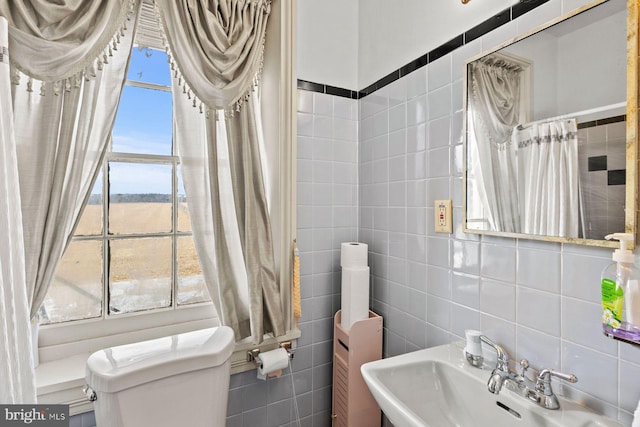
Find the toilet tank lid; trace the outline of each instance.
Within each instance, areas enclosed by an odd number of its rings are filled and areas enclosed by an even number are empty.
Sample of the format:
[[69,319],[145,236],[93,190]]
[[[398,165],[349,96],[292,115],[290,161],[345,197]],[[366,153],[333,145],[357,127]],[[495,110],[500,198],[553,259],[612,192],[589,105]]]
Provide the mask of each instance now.
[[162,378],[192,371],[214,367],[223,364],[233,353],[235,340],[233,330],[225,326],[221,326],[145,341],[103,349],[91,354],[87,361],[85,378],[88,385],[96,391],[115,392]]

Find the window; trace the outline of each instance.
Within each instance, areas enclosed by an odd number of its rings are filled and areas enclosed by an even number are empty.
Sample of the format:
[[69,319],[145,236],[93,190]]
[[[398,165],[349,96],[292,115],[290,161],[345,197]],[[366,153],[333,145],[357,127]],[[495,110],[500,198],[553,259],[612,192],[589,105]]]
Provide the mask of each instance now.
[[[157,49],[133,49],[127,84],[123,92],[113,133],[113,142],[73,238],[61,262],[44,304],[47,312],[39,332],[39,357],[41,363],[87,354],[98,349],[214,326],[219,322],[204,288],[190,230],[186,199],[180,176],[180,164],[171,143],[170,73],[152,3],[144,0],[136,28],[135,43]],[[289,2],[274,2],[268,26],[262,81],[262,120],[265,138],[266,180],[271,183],[269,195],[277,270],[283,287],[289,287],[291,276],[285,272],[291,271],[291,243],[295,237],[296,224],[295,183],[296,81],[292,64],[292,53],[295,46],[293,8]],[[151,168],[163,187],[147,185],[143,194],[153,194],[170,201],[170,229],[159,218],[153,217],[153,222],[132,216],[114,217],[116,208],[133,208],[124,200],[134,194],[132,185],[150,181]],[[146,287],[156,292],[154,300],[146,299],[144,309],[125,306],[145,293],[141,286],[138,294],[127,294],[118,301],[111,291],[131,291],[130,284],[135,280],[121,277],[122,270],[144,279]],[[115,264],[118,256],[132,256],[131,252],[149,262],[144,271],[128,269]],[[153,253],[144,258],[141,245],[136,251],[125,246],[136,239]],[[140,99],[126,101],[134,92],[143,93],[147,100],[155,99],[141,106]],[[127,139],[120,130],[128,121],[137,126]],[[171,261],[162,261],[162,270],[152,264],[164,256],[163,249],[171,254]],[[139,202],[150,210],[161,207],[146,199]],[[238,361],[244,361],[243,344],[238,344]],[[91,264],[78,268],[80,260],[89,260]],[[160,100],[164,98],[168,104],[160,109]],[[299,336],[297,329],[287,339]],[[171,299],[164,302],[161,291]],[[127,174],[135,173],[132,184]],[[73,392],[81,398],[79,388]],[[67,399],[66,395],[51,401]]]
[[129,313],[176,309],[210,301],[199,264],[191,231],[187,200],[180,176],[179,161],[173,145],[171,76],[166,54],[159,50],[134,47],[125,86],[122,93],[112,133],[112,140],[100,173],[71,242],[60,263],[41,310],[41,324],[52,324],[87,319],[109,319]]

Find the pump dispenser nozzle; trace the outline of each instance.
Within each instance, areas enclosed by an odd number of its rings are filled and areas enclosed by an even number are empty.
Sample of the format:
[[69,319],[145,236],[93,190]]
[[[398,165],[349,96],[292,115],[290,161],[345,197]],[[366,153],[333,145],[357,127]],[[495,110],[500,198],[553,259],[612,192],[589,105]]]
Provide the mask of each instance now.
[[625,263],[633,263],[635,259],[632,251],[628,249],[628,245],[627,242],[633,242],[634,238],[633,234],[627,233],[614,233],[605,236],[605,239],[610,240],[619,240],[620,244],[620,249],[616,249],[613,254],[612,259],[615,261]]

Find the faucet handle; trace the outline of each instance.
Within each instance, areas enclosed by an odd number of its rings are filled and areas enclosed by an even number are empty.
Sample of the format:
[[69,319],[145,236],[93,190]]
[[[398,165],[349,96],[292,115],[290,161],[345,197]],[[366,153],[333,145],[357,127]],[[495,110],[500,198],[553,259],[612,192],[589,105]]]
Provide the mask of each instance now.
[[484,335],[480,335],[480,340],[491,347],[496,351],[497,359],[497,367],[495,368],[509,372],[509,357],[505,350],[501,346],[494,342]]
[[551,376],[555,377],[571,383],[576,383],[578,380],[576,376],[572,374],[567,374],[549,369],[543,369],[539,374],[536,383],[536,390],[543,393],[545,396],[549,396],[553,394],[551,386]]
[[521,368],[520,376],[525,377],[526,372],[529,368],[530,367],[529,363],[526,359],[522,359],[519,363],[522,369]]
[[522,359],[519,363],[521,370],[519,374],[522,378],[535,384],[537,378],[539,374],[539,370],[535,368],[531,367],[527,359]]

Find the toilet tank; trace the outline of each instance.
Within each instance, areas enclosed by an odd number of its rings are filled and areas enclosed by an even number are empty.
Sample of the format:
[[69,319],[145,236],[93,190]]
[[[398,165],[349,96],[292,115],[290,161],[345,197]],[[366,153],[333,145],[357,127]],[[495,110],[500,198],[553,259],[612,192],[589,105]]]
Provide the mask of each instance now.
[[94,405],[97,427],[164,427],[185,425],[196,427],[225,426],[230,373],[230,357],[234,348],[234,334],[231,328],[223,326],[211,328],[105,349],[93,353],[87,360],[86,375],[87,385],[95,392],[96,398]]

